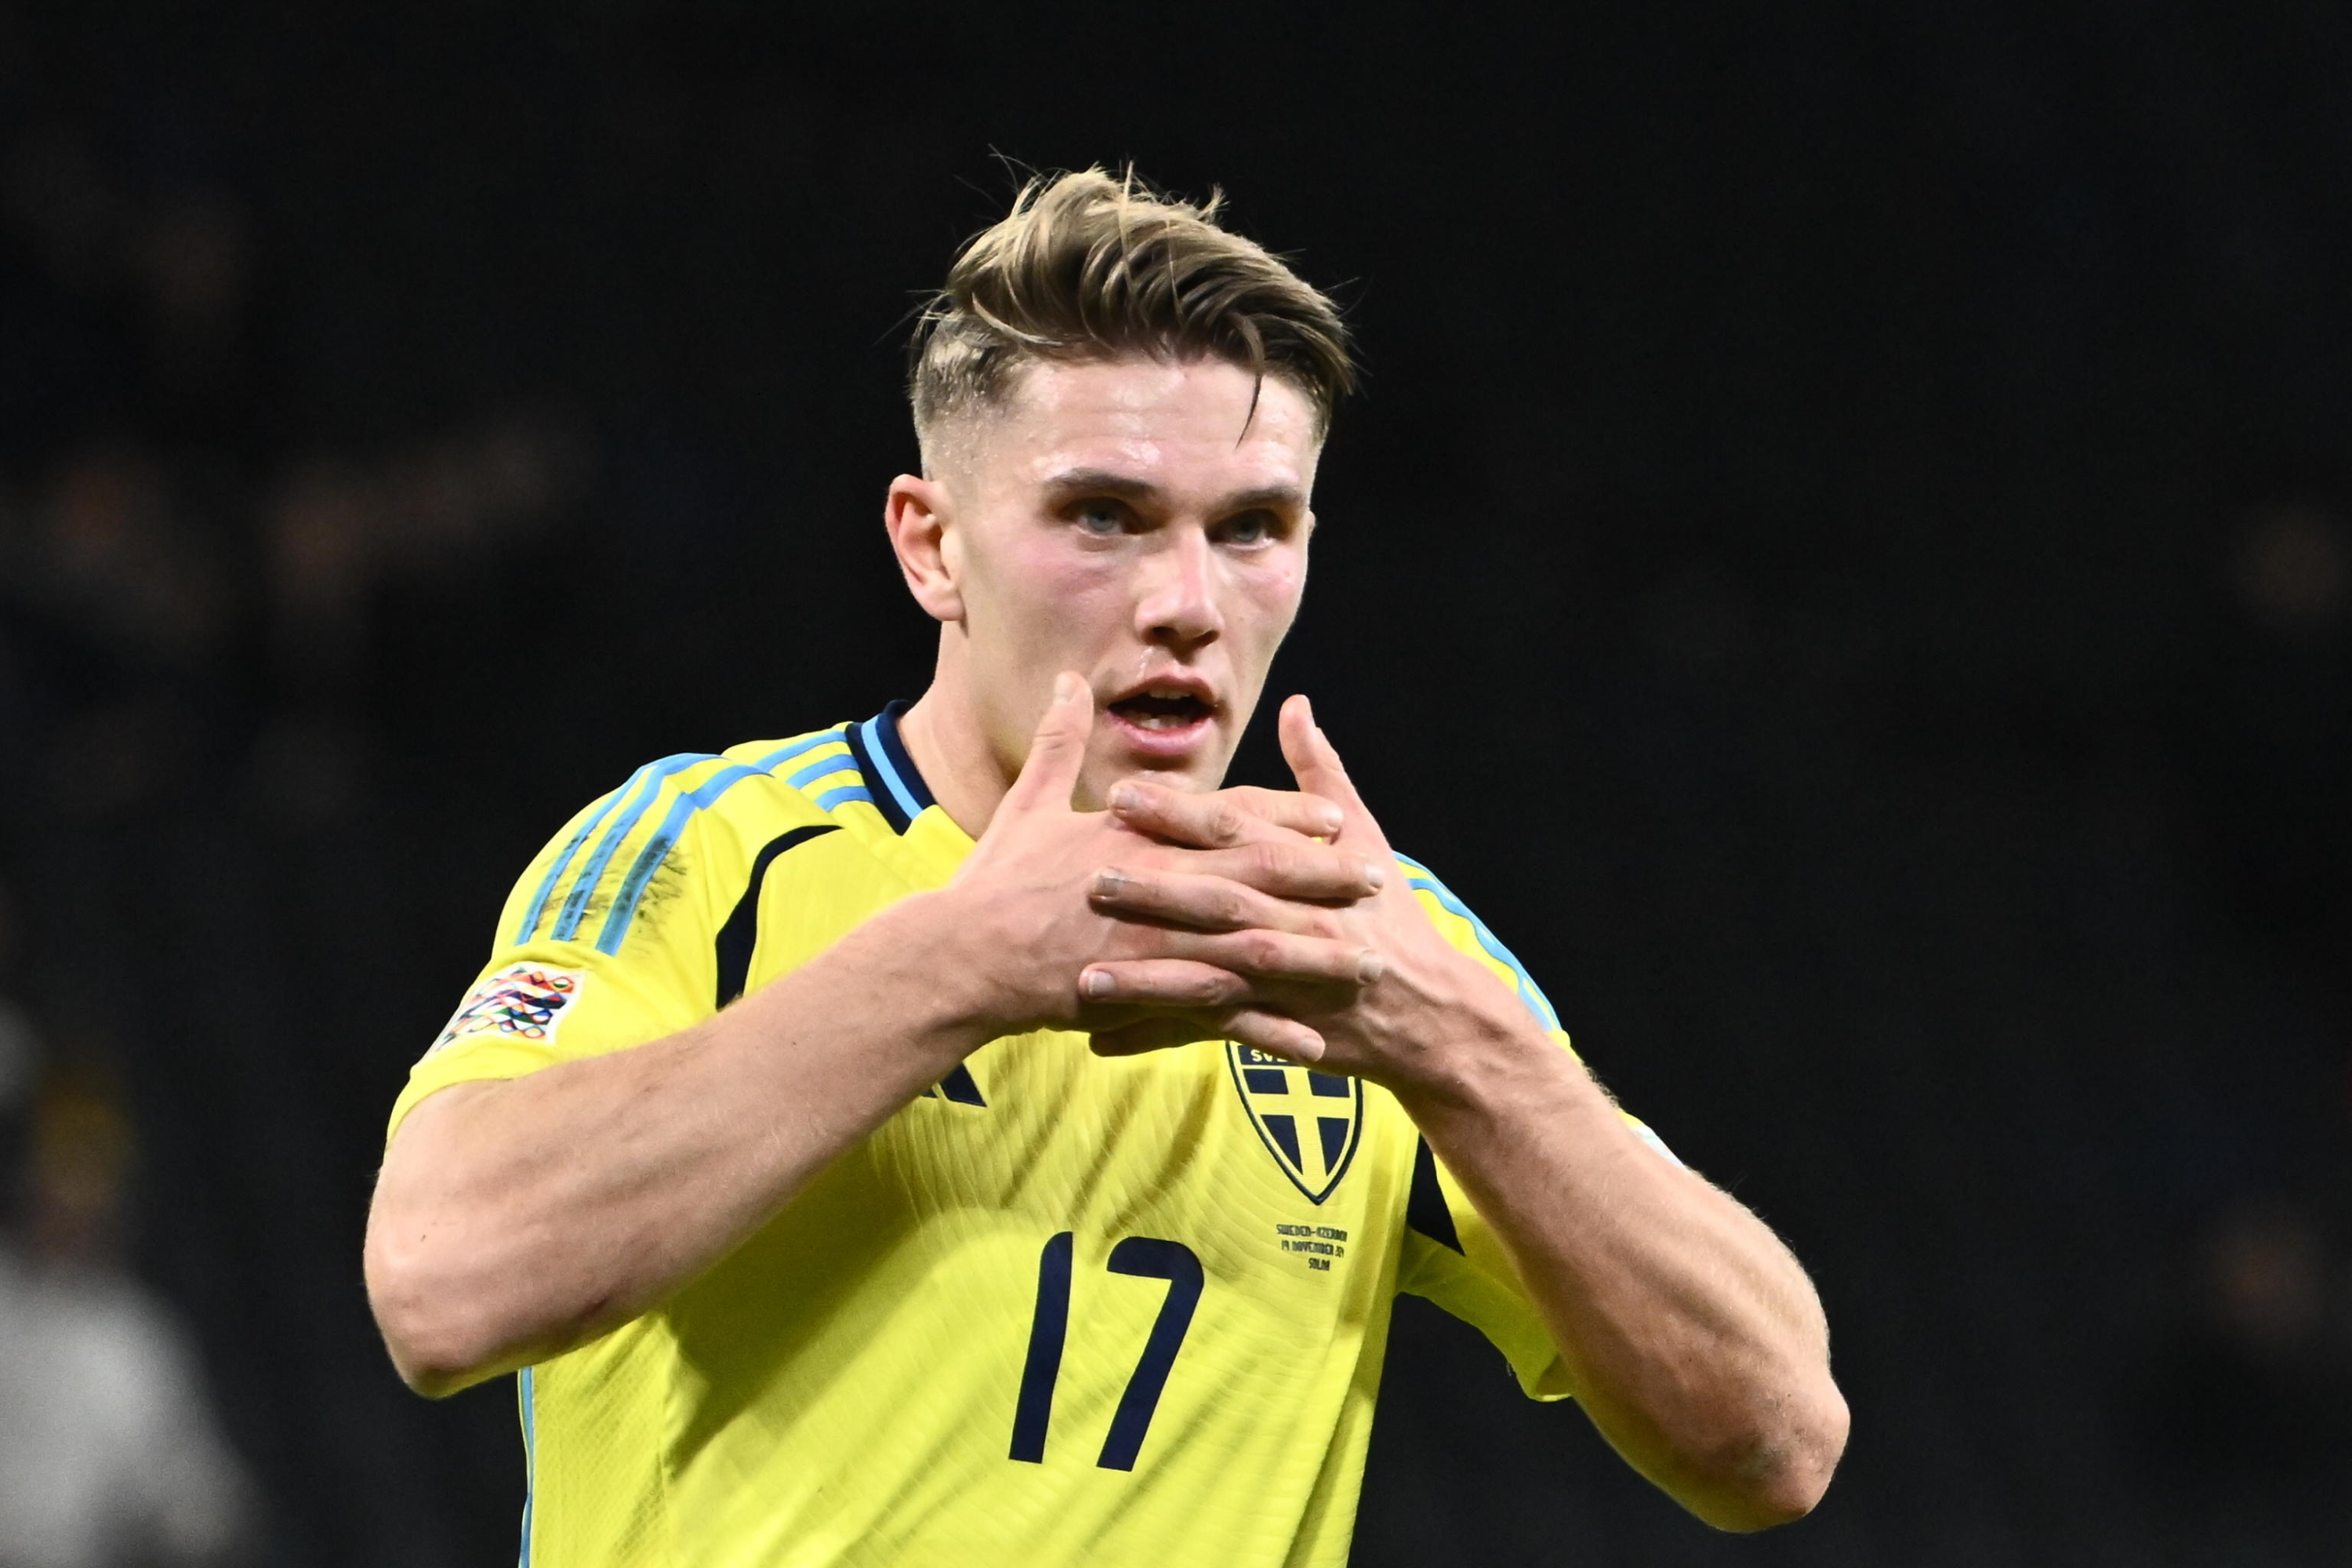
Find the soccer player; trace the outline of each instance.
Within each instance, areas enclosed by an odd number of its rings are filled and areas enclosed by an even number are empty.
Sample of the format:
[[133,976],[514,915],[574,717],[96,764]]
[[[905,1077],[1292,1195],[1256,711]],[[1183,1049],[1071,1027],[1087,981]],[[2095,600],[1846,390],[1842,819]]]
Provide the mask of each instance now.
[[910,389],[923,471],[890,484],[885,522],[910,592],[940,626],[935,678],[920,700],[796,737],[652,762],[565,825],[514,886],[487,967],[397,1101],[365,1250],[373,1305],[398,1370],[428,1395],[518,1371],[528,1474],[524,1559],[545,1565],[1339,1564],[1346,1558],[1394,1293],[1421,1293],[1482,1329],[1536,1399],[1574,1397],[1622,1456],[1705,1521],[1757,1529],[1806,1513],[1829,1480],[1847,1427],[1818,1303],[1801,1268],[1766,1227],[1622,1115],[1576,1058],[1543,994],[1431,871],[1394,852],[1300,697],[1279,713],[1297,793],[1218,787],[1303,591],[1324,432],[1352,376],[1344,328],[1328,300],[1202,209],[1089,172],[1036,184],[962,253],[917,333]]

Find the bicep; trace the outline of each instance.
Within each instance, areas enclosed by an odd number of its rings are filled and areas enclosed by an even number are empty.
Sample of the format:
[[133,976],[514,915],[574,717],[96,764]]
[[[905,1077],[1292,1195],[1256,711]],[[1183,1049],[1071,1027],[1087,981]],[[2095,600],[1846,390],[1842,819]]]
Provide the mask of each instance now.
[[382,1202],[386,1184],[419,1170],[446,1169],[454,1160],[463,1159],[470,1119],[468,1109],[507,1085],[508,1079],[479,1079],[451,1083],[417,1099],[392,1129],[378,1179],[378,1203]]

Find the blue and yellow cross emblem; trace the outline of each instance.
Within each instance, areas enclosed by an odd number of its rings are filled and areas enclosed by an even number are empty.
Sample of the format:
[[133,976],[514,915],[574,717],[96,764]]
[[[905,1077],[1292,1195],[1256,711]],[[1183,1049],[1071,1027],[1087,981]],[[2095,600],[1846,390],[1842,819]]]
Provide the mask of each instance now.
[[1229,1040],[1227,1047],[1230,1068],[1243,1105],[1262,1142],[1291,1181],[1312,1202],[1320,1205],[1343,1178],[1361,1137],[1363,1098],[1361,1081],[1349,1077],[1314,1071]]

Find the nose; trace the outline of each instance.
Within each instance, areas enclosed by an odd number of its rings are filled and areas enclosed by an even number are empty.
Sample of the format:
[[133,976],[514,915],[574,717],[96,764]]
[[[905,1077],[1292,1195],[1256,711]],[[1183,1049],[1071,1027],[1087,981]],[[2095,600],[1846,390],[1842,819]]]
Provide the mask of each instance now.
[[1145,563],[1143,589],[1137,605],[1138,630],[1147,641],[1184,653],[1215,641],[1223,629],[1217,595],[1217,566],[1214,551],[1202,528],[1179,528],[1171,530],[1161,549],[1152,552]]

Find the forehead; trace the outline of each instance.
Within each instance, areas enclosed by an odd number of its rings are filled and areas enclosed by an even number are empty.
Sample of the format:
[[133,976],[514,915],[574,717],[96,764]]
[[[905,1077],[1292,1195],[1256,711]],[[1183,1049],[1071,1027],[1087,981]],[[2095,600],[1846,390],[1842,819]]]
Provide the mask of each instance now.
[[1035,360],[1023,368],[1004,401],[977,433],[981,466],[1014,483],[1037,485],[1072,469],[1112,470],[1175,492],[1211,492],[1284,487],[1307,491],[1319,449],[1312,405],[1298,390],[1275,376],[1259,377],[1220,359],[1174,363],[1138,357],[1072,363]]

